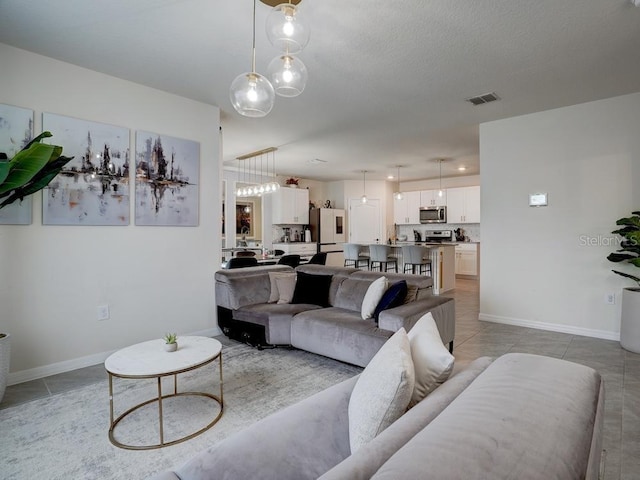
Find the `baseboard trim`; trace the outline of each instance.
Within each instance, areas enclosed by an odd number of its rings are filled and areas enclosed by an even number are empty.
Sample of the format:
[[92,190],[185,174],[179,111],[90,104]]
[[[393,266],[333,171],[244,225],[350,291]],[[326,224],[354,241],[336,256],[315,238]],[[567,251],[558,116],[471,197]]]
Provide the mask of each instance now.
[[570,334],[617,341],[620,341],[620,333],[579,327],[527,320],[480,313],[478,318],[482,321],[511,325]]
[[[24,370],[9,373],[7,381],[7,385],[13,385],[54,375],[102,363],[113,353],[119,349],[117,349],[85,356]],[[203,330],[186,334],[185,335],[207,336],[210,337],[217,336],[222,334],[221,330],[217,327]]]

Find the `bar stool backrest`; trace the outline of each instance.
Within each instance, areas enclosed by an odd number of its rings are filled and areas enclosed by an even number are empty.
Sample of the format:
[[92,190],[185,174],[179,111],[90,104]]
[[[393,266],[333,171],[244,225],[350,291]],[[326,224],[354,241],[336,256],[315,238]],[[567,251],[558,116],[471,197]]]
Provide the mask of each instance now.
[[369,246],[370,258],[372,262],[387,262],[389,256],[391,252],[391,247],[386,245],[376,244]]
[[425,263],[424,257],[427,249],[424,247],[416,245],[409,245],[407,246],[402,246],[402,254],[404,263],[413,264],[421,264]]

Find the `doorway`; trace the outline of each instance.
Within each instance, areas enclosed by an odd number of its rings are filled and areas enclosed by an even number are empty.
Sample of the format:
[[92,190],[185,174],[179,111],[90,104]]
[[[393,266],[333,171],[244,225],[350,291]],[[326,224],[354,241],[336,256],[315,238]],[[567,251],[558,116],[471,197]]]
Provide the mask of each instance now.
[[349,199],[349,217],[348,221],[349,227],[349,243],[370,244],[374,244],[378,241],[384,241],[381,236],[381,214],[380,199],[369,199],[366,203],[362,203],[360,198]]

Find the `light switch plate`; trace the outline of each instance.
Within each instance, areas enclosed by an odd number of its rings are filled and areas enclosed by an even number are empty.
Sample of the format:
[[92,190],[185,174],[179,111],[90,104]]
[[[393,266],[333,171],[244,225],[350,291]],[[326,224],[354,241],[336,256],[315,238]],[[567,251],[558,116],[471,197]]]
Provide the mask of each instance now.
[[547,197],[547,193],[535,193],[529,195],[529,206],[537,207],[542,206],[547,206],[548,204]]

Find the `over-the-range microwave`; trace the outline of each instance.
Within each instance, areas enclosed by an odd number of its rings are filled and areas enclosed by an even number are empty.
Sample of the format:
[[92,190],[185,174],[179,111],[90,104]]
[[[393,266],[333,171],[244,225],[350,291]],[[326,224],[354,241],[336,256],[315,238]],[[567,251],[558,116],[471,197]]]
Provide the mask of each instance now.
[[439,206],[435,207],[420,207],[419,218],[421,224],[438,223],[446,223],[447,221],[446,206]]

